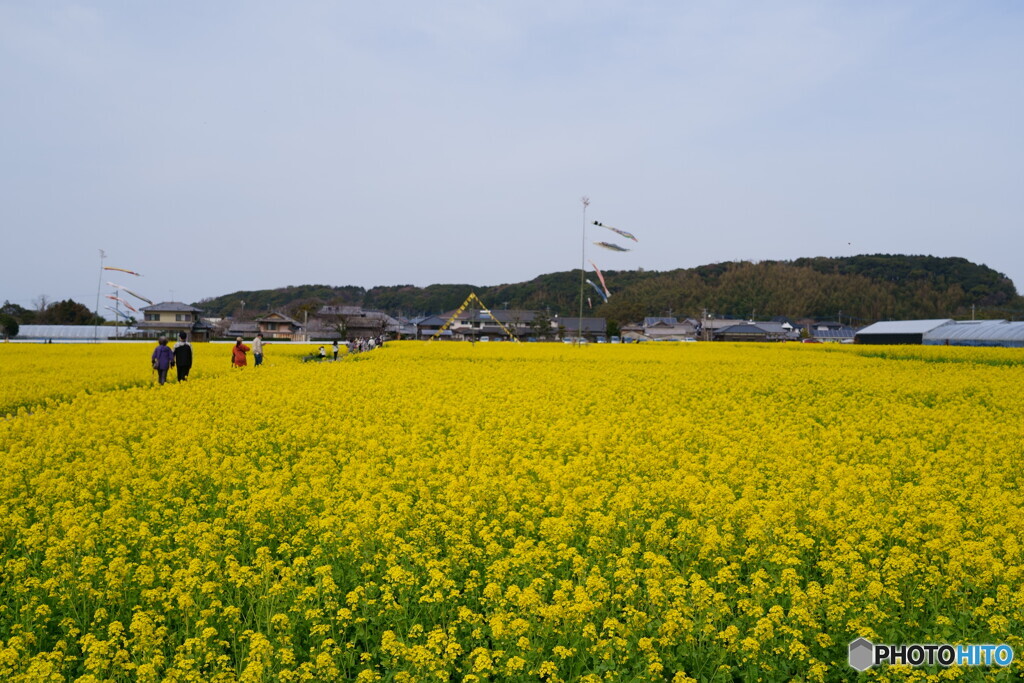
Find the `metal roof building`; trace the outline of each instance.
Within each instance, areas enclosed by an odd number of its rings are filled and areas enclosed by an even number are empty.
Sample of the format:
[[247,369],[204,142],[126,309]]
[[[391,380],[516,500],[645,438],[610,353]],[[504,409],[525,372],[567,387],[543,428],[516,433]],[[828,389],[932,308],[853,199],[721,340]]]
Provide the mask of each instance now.
[[926,345],[975,346],[1000,347],[1013,347],[1024,348],[1024,322],[1010,322],[1003,320],[993,321],[967,321],[942,326],[925,334],[922,342]]
[[831,327],[825,328],[818,328],[812,329],[809,336],[814,339],[824,342],[849,342],[853,341],[857,332],[853,327],[846,326],[835,328]]
[[888,321],[875,323],[864,328],[857,332],[855,336],[855,343],[862,344],[922,344],[924,335],[940,327],[954,323],[953,319],[931,319],[929,320]]

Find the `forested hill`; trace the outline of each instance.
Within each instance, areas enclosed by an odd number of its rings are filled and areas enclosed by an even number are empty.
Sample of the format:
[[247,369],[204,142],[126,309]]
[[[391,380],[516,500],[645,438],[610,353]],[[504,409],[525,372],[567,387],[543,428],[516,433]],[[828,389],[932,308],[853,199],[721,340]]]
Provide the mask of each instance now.
[[[1024,302],[1007,276],[961,258],[875,254],[834,258],[803,258],[792,261],[731,262],[667,271],[605,271],[605,277],[612,296],[605,305],[588,286],[586,315],[602,316],[622,324],[645,317],[666,315],[699,317],[704,310],[717,316],[769,318],[775,316],[824,319],[842,318],[865,323],[878,320],[969,316],[974,305],[977,317],[1020,318],[1024,313]],[[580,271],[545,274],[527,282],[481,287],[465,284],[442,284],[420,287],[405,285],[365,288],[352,286],[303,285],[270,290],[242,291],[194,303],[208,315],[253,317],[277,310],[297,317],[324,304],[350,304],[407,316],[439,313],[457,308],[472,291],[493,308],[549,309],[552,314],[573,315],[579,310]]]

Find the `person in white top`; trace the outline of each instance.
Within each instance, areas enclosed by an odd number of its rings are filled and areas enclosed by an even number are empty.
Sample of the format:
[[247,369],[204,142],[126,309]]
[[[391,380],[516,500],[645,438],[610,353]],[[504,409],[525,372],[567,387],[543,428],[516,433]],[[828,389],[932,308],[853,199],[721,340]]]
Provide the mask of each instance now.
[[263,359],[263,344],[262,333],[258,332],[255,337],[252,343],[252,348],[254,359],[254,366],[261,366]]

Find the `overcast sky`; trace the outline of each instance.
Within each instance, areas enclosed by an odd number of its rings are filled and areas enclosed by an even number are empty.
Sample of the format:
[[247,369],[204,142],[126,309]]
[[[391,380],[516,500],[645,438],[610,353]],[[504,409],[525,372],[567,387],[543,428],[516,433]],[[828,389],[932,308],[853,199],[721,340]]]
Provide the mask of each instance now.
[[0,0],[0,297],[29,307],[39,294],[95,305],[102,248],[108,265],[139,271],[143,278],[103,276],[156,300],[193,301],[238,290],[310,283],[363,285],[515,282],[581,265],[582,195],[591,199],[586,217],[634,232],[640,240],[629,253],[612,253],[589,244],[599,240],[626,242],[597,227],[587,229],[587,256],[604,269],[671,269],[729,260],[785,259],[883,252],[961,256],[1003,272],[1024,290],[1024,2],[829,2],[537,1],[417,2],[80,2]]

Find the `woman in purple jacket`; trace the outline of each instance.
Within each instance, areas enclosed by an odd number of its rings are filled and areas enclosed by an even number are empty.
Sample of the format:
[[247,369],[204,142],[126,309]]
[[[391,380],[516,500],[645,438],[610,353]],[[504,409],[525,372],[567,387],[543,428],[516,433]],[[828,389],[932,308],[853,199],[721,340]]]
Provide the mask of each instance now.
[[159,384],[162,385],[166,382],[167,375],[169,368],[174,366],[174,356],[172,350],[167,345],[167,339],[164,335],[158,338],[158,345],[155,349],[152,356],[152,366],[157,371]]

